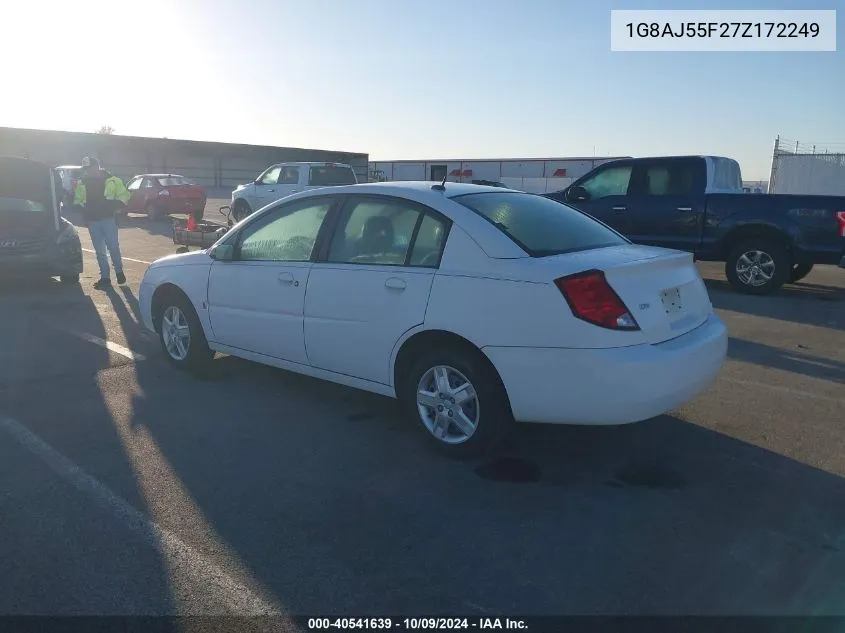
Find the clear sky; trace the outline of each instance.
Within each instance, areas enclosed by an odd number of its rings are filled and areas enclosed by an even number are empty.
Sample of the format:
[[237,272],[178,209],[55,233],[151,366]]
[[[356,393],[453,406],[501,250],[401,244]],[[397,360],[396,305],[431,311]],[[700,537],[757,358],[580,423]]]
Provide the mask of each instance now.
[[845,149],[845,45],[840,37],[837,53],[610,53],[610,9],[791,8],[839,9],[837,30],[844,33],[845,0],[786,1],[652,0],[254,0],[240,4],[230,0],[78,0],[5,0],[0,55],[0,125],[89,132],[108,124],[119,134],[292,146],[368,152],[373,159],[545,157],[587,155],[719,154],[738,158],[746,180],[767,178],[775,135]]

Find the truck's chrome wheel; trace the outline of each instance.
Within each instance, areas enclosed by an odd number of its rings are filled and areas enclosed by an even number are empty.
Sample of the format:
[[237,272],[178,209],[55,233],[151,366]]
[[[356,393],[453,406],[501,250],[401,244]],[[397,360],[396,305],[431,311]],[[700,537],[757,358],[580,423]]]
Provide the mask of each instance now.
[[737,276],[742,283],[751,286],[761,286],[771,281],[775,271],[775,263],[772,257],[768,253],[758,250],[751,250],[742,254],[738,259],[736,265],[736,270]]

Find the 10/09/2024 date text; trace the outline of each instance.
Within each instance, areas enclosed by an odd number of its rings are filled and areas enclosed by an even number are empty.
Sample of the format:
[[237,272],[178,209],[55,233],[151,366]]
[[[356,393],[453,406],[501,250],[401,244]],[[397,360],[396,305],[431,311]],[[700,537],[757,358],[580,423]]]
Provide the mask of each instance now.
[[433,617],[385,618],[372,617],[370,618],[307,618],[307,626],[308,630],[339,630],[343,629],[354,630],[498,630],[527,630],[528,626],[523,620],[519,619],[487,617],[481,618],[443,618]]

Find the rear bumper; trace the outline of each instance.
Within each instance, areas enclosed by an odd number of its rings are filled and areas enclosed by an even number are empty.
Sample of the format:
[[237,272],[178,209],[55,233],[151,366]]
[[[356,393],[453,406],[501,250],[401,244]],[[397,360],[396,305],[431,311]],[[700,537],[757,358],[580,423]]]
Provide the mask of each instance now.
[[32,254],[11,254],[0,258],[0,276],[7,277],[32,276],[56,276],[83,273],[83,261],[80,241],[76,240],[62,244],[58,244],[47,250]]
[[660,415],[685,403],[707,388],[716,377],[726,357],[728,336],[726,327],[716,314],[711,313],[707,321],[696,329],[675,339],[659,344],[606,349],[523,348],[487,347],[483,349],[499,372],[508,394],[514,415],[517,421],[590,425],[616,425],[641,421]]

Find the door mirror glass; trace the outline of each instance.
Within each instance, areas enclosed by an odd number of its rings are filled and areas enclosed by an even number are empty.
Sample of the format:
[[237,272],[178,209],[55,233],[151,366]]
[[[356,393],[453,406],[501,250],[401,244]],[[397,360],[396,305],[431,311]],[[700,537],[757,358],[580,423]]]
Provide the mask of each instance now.
[[590,198],[588,191],[584,187],[579,185],[580,186],[574,186],[569,188],[566,193],[566,200],[570,202],[584,202],[589,200]]
[[218,261],[232,261],[234,258],[234,246],[231,244],[219,244],[210,251],[209,254],[212,258]]

